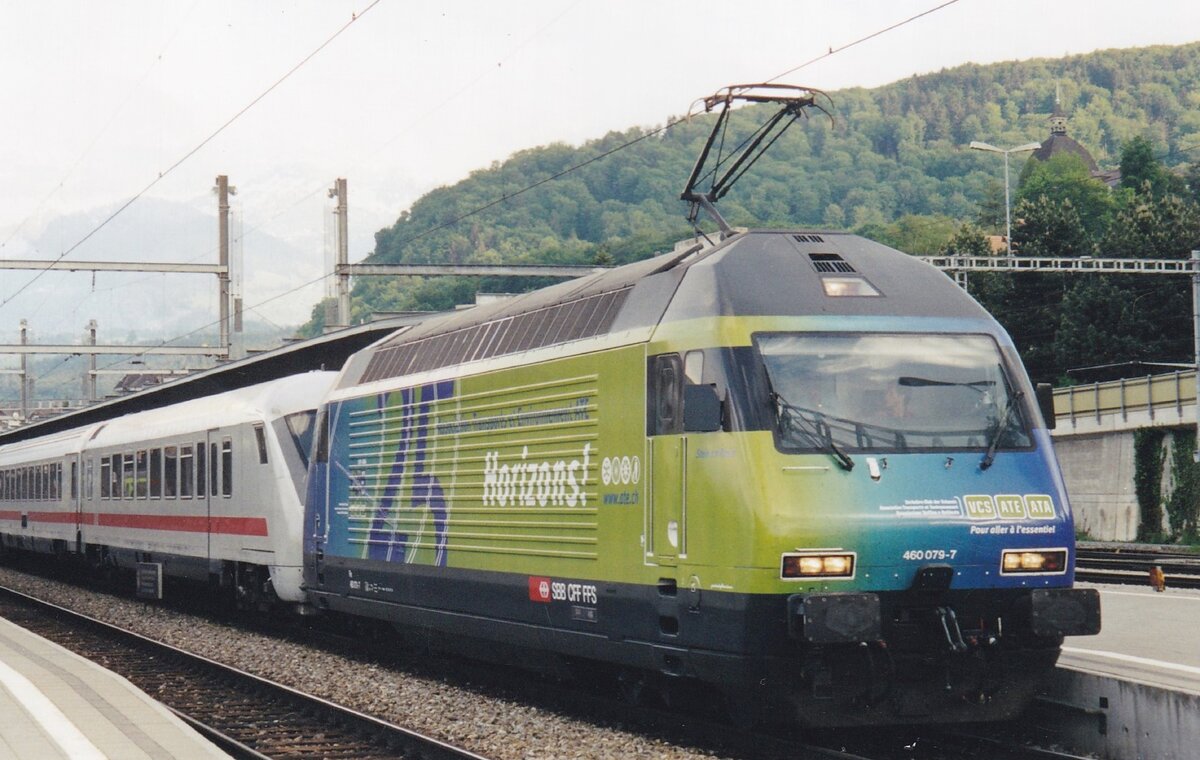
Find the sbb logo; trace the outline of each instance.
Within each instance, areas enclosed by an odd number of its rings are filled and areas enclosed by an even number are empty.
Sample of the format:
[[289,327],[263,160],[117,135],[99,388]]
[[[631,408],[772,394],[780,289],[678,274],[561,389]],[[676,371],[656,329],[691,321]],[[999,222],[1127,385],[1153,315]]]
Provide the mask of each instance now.
[[545,603],[551,602],[551,579],[547,577],[529,577],[529,597],[531,601]]

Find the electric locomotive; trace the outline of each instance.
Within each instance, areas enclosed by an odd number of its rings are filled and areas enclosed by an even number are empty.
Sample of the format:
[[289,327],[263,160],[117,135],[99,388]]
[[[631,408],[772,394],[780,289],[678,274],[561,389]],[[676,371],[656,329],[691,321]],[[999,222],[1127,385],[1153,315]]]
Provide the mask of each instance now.
[[843,232],[745,231],[700,251],[690,249],[412,328],[350,358],[322,411],[306,509],[305,581],[316,605],[419,629],[529,647],[553,656],[606,661],[634,674],[693,678],[719,684],[738,701],[786,705],[801,722],[819,725],[1000,719],[1019,712],[1056,659],[1063,636],[1097,632],[1099,606],[1094,591],[1073,590],[1074,540],[1070,510],[1044,421],[1012,344],[995,322],[943,273],[902,253]]

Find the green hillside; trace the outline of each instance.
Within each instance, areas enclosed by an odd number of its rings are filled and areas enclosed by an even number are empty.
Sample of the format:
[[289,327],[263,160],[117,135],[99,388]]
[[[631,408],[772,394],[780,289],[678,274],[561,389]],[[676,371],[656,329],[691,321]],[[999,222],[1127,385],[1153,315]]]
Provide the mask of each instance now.
[[[833,123],[818,114],[789,131],[719,205],[730,224],[749,226],[811,226],[852,230],[918,255],[981,245],[981,233],[1003,233],[1002,158],[965,148],[972,139],[1006,147],[1046,139],[1057,90],[1069,119],[1069,134],[1090,151],[1102,170],[1128,163],[1126,188],[1111,192],[1079,166],[1057,159],[1024,174],[1014,235],[1026,254],[1049,251],[1064,255],[1184,256],[1200,243],[1191,163],[1200,152],[1200,43],[1185,46],[1106,51],[1060,59],[963,66],[870,89],[833,91]],[[646,257],[690,233],[678,195],[708,131],[711,117],[700,116],[658,132],[656,126],[615,132],[577,147],[558,144],[522,151],[453,185],[429,192],[376,237],[374,263],[619,263]],[[1127,301],[1149,301],[1162,306],[1155,345],[1122,339],[1122,358],[1185,360],[1190,353],[1190,309],[1181,314],[1184,341],[1161,340],[1163,329],[1176,326],[1169,308],[1190,283],[1139,283],[1117,279],[1026,283],[976,276],[971,291],[1001,317],[1039,378],[1058,378],[1068,368],[1110,359],[1102,345],[1119,324],[1127,333],[1138,320]],[[518,278],[469,279],[363,278],[354,285],[354,317],[376,311],[441,309],[472,300],[475,290],[510,292],[541,284]],[[1101,333],[1063,322],[1058,310],[1064,298],[1073,309],[1093,309],[1095,297],[1108,307],[1090,315]],[[586,165],[526,192],[520,191],[581,163]],[[752,107],[736,114],[744,124],[761,118]],[[1014,156],[1012,170],[1020,172],[1025,156]],[[1058,345],[1063,331],[1071,335],[1068,348]],[[321,329],[316,315],[305,331]],[[1024,308],[1035,295],[1038,309]],[[486,211],[458,219],[492,203]]]

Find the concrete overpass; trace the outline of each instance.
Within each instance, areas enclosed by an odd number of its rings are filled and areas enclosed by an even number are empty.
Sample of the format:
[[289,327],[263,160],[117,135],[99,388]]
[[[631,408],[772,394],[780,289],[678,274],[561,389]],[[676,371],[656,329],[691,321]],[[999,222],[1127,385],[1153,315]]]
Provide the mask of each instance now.
[[1053,434],[1057,453],[1075,514],[1077,529],[1098,540],[1132,541],[1136,538],[1141,515],[1135,491],[1135,430],[1152,428],[1163,428],[1166,451],[1161,479],[1164,498],[1174,486],[1170,454],[1177,434],[1196,430],[1196,372],[1190,370],[1059,389],[1055,391],[1056,429]]

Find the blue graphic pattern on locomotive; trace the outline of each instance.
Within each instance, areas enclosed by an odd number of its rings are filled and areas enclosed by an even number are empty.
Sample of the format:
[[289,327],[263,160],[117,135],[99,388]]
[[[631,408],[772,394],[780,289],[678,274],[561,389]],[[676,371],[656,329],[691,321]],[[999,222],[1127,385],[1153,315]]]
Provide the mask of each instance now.
[[[329,461],[336,465],[331,468],[316,467],[309,491],[311,498],[341,493],[349,495],[349,503],[337,504],[338,511],[347,510],[348,520],[331,519],[324,551],[328,554],[397,563],[412,562],[417,549],[430,546],[419,537],[413,537],[403,517],[426,512],[432,519],[432,564],[445,567],[449,510],[440,478],[431,471],[432,452],[436,450],[437,427],[434,404],[453,397],[455,381],[447,380],[331,405],[329,410],[331,435]],[[321,543],[323,529],[321,515],[311,510],[310,534],[315,545]],[[365,538],[355,538],[354,527],[366,528]]]

